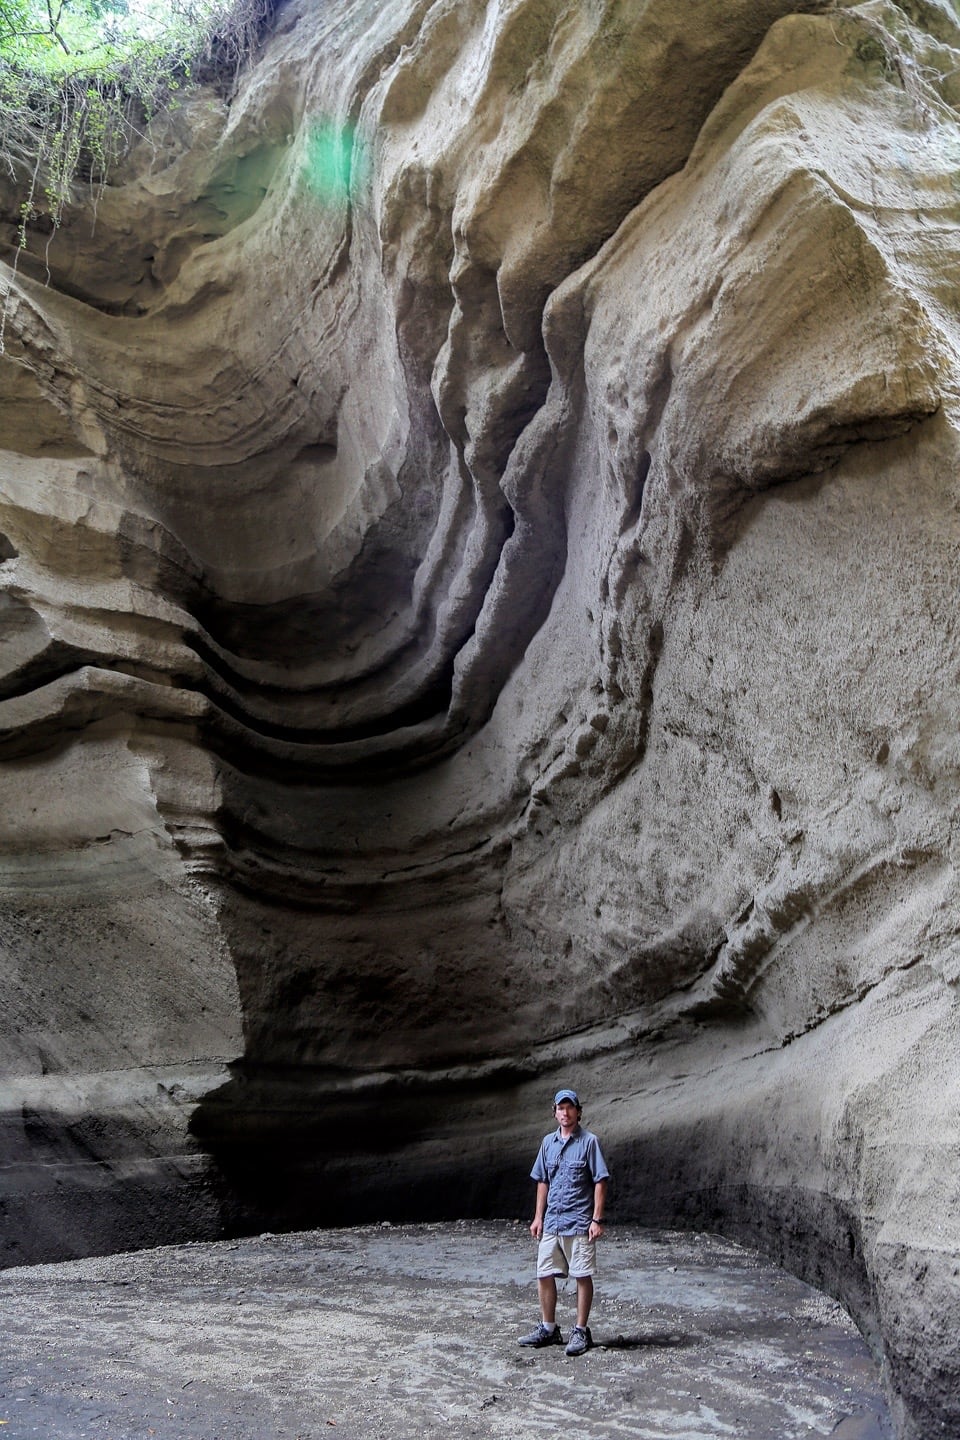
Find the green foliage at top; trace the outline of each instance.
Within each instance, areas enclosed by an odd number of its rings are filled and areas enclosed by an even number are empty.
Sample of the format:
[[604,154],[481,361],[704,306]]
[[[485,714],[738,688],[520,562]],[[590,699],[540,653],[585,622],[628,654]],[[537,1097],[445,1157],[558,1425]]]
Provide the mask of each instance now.
[[180,89],[198,79],[229,84],[256,43],[274,0],[0,0],[0,164],[19,193],[20,249],[26,245],[30,223],[44,215],[44,228],[56,227],[75,181],[102,187],[118,159],[160,108],[176,103]]
[[48,0],[0,0],[0,58],[19,66],[54,73],[76,68],[78,63],[89,64],[132,39],[130,28],[131,18],[128,0]]
[[237,11],[240,29],[246,28],[250,8],[263,12],[269,7],[237,3],[232,0],[0,0],[0,64],[59,78],[79,71],[100,72],[135,62],[141,52],[189,57],[208,47],[211,36],[237,29],[230,16]]
[[124,147],[140,119],[164,103],[190,73],[190,65],[208,37],[211,0],[200,0],[171,14],[169,26],[157,24],[159,6],[151,0],[142,8],[129,0],[0,0],[0,158],[13,179],[22,179],[25,172],[38,178],[58,217],[70,183],[78,171],[101,180]]

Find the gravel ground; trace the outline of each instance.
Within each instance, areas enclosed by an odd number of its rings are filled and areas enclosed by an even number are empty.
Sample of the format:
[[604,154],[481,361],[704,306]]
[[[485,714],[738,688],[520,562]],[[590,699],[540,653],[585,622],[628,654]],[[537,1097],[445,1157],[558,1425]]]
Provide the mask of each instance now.
[[[634,1437],[638,1440],[793,1440],[824,1435],[839,1440],[888,1440],[892,1433],[876,1370],[856,1329],[838,1305],[739,1247],[711,1236],[615,1227],[602,1242],[592,1329],[596,1347],[580,1359],[568,1359],[559,1347],[533,1352],[517,1347],[517,1336],[537,1321],[533,1245],[525,1226],[510,1222],[463,1222],[423,1226],[373,1226],[174,1247],[0,1272],[0,1440],[87,1440],[314,1440],[335,1435],[344,1440],[536,1440]],[[572,1288],[561,1291],[559,1318],[565,1335],[572,1316]]]

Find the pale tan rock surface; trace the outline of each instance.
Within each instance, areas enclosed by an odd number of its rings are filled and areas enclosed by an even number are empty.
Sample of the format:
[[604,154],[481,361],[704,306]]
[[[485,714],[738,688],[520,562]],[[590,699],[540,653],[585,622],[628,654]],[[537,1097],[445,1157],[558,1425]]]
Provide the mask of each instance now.
[[[7,291],[0,424],[0,694],[4,1144],[17,1165],[4,1242],[20,1259],[217,1232],[222,1223],[349,1221],[390,1197],[399,1214],[490,1214],[519,1194],[554,1081],[580,1083],[615,1157],[622,1217],[709,1225],[752,1240],[845,1300],[883,1360],[901,1437],[960,1434],[956,820],[958,815],[958,207],[960,25],[946,0],[842,6],[623,0],[297,4],[280,8],[272,37],[230,101],[205,93],[157,124],[91,213],[84,197],[2,277]],[[3,205],[8,242],[18,213],[12,186]]]

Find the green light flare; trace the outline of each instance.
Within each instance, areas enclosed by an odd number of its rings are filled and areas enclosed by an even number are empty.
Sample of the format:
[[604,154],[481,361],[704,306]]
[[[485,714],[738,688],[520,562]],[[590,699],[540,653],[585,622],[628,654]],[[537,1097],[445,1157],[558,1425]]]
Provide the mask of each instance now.
[[307,144],[305,171],[307,184],[320,199],[330,201],[347,198],[366,177],[367,169],[366,154],[352,124],[340,124],[325,120],[313,125]]

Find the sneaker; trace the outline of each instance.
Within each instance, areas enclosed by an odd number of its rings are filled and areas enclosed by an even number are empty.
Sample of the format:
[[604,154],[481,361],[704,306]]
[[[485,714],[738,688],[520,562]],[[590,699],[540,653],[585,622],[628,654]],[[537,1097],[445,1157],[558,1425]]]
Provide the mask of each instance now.
[[589,1327],[575,1326],[571,1332],[570,1339],[565,1352],[569,1356],[577,1356],[582,1354],[594,1345]]
[[518,1343],[523,1346],[527,1346],[539,1348],[550,1345],[563,1344],[561,1332],[559,1326],[555,1326],[552,1330],[547,1326],[542,1321],[535,1330],[519,1338]]

